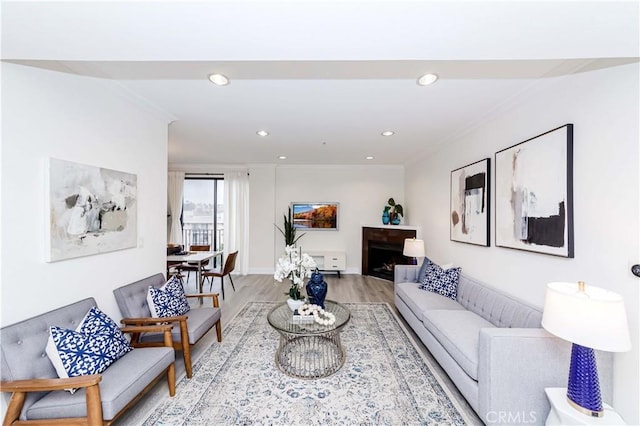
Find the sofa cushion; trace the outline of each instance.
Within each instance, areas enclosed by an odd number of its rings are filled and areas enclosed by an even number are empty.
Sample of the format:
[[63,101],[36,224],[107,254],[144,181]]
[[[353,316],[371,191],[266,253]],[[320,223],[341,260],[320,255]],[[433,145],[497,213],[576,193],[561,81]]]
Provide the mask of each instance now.
[[424,326],[438,341],[447,351],[450,355],[471,378],[477,381],[478,377],[479,342],[480,328],[495,328],[495,326],[481,317],[472,312],[465,310],[428,310],[423,313],[422,321]]
[[477,280],[462,274],[458,286],[457,297],[457,301],[467,309],[479,315],[497,327],[510,328],[537,328],[541,327],[541,322],[542,314],[541,310],[530,305],[512,296],[508,295]]
[[[189,344],[194,344],[205,334],[206,334],[221,317],[221,312],[220,308],[206,307],[192,309],[189,311],[187,325],[189,337]],[[140,338],[140,342],[159,342],[163,341],[163,333],[144,333]],[[179,322],[174,322],[172,330],[173,341],[180,341],[181,336]]]
[[184,315],[191,309],[186,298],[182,284],[175,275],[161,287],[157,288],[150,286],[148,287],[147,300],[152,317],[158,318]]
[[166,283],[166,281],[163,274],[159,273],[154,275],[124,286],[117,288],[113,290],[114,295],[121,313],[124,318],[146,318],[151,317],[151,315],[147,301],[148,287],[160,287]]
[[407,305],[418,319],[422,320],[422,314],[425,310],[442,309],[446,309],[461,310],[465,308],[454,300],[440,295],[436,293],[425,291],[420,289],[417,283],[406,282],[396,284],[396,293]]
[[[102,380],[100,384],[100,391],[104,420],[111,420],[134,398],[144,390],[147,385],[157,377],[173,363],[175,358],[174,349],[169,347],[158,347],[156,348],[139,348],[129,352],[102,373]],[[50,392],[28,408],[25,412],[25,419],[40,419],[74,417],[85,417],[86,413],[85,389],[80,389],[73,394],[62,391]]]
[[423,278],[419,281],[421,289],[434,292],[451,299],[455,300],[460,272],[461,268],[453,268],[445,270],[438,265],[432,262],[429,262],[425,269]]

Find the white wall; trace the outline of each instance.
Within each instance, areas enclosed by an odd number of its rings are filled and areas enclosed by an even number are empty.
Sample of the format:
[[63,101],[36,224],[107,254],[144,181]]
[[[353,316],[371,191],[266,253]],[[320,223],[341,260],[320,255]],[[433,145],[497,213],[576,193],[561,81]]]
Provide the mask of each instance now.
[[[266,236],[270,233],[275,236],[268,259],[265,254],[261,261],[272,273],[276,257],[280,256],[284,247],[284,240],[281,234],[275,229],[274,224],[282,227],[283,215],[292,201],[309,202],[339,202],[339,231],[307,231],[297,244],[308,251],[338,250],[346,252],[347,273],[359,273],[361,266],[361,228],[363,224],[380,224],[382,211],[389,197],[394,197],[398,203],[404,204],[404,168],[397,166],[278,166],[275,170],[275,198],[273,215],[269,224],[265,218],[263,225],[267,227],[261,230]],[[257,188],[252,187],[251,191],[269,191],[269,187]],[[252,242],[263,237],[252,233]],[[260,214],[268,215],[268,211],[260,209]],[[260,207],[252,205],[252,211]],[[265,179],[262,185],[269,185]]]
[[338,250],[347,252],[347,273],[361,273],[361,226],[381,223],[381,214],[389,197],[393,197],[399,204],[404,204],[404,166],[340,166],[332,165],[220,164],[175,164],[171,163],[168,170],[182,171],[193,173],[222,173],[226,170],[248,169],[250,177],[249,274],[273,274],[276,259],[281,255],[284,247],[284,239],[274,225],[282,226],[283,217],[292,201],[310,201],[339,202],[339,231],[307,231],[298,244],[305,250],[312,251]]
[[[629,424],[640,424],[639,399],[639,280],[630,273],[630,265],[640,262],[639,193],[639,67],[635,64],[544,81],[522,96],[518,104],[506,105],[499,114],[457,141],[444,146],[434,155],[408,166],[406,172],[406,198],[412,224],[422,226],[428,256],[439,262],[452,261],[461,266],[464,272],[539,306],[543,304],[546,282],[585,280],[589,284],[607,288],[623,295],[629,318],[633,348],[631,352],[615,355],[614,406]],[[574,182],[575,258],[569,259],[494,247],[494,219],[492,210],[490,249],[449,241],[449,201],[450,171],[489,156],[493,165],[495,152],[567,123],[574,123]],[[491,209],[495,206],[492,193]]]
[[[100,308],[118,321],[121,317],[111,291],[115,288],[164,270],[166,235],[159,231],[166,227],[167,119],[153,114],[111,82],[2,63],[2,193],[1,324],[6,325],[90,296],[95,297]],[[45,202],[45,163],[48,156],[61,159],[133,173],[137,175],[138,193],[138,247],[119,251],[50,263],[44,262],[46,209]]]

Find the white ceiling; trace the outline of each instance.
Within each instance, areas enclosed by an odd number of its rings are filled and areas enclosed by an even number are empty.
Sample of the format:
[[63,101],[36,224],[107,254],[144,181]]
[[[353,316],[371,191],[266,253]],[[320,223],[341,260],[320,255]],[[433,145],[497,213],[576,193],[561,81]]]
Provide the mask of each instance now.
[[[308,2],[237,1],[163,2],[48,2],[2,2],[2,60],[115,81],[173,117],[169,129],[169,161],[173,163],[239,164],[250,163],[323,164],[403,164],[466,132],[546,79],[639,61],[639,2],[342,1]],[[415,78],[426,72],[436,72],[441,79],[433,86],[419,87]],[[216,87],[206,79],[211,72],[222,72],[232,80],[228,86]],[[261,128],[271,133],[263,139],[255,134]],[[385,129],[397,132],[389,138],[380,135]]]

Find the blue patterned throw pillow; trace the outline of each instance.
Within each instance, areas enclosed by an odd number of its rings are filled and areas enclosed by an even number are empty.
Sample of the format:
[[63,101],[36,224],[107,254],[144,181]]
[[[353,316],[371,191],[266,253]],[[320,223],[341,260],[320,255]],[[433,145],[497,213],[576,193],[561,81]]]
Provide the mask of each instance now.
[[425,269],[424,276],[420,282],[419,288],[424,290],[431,291],[452,299],[455,300],[457,295],[457,289],[461,267],[447,269],[445,270],[438,265],[432,262],[430,262]]
[[[115,322],[94,306],[87,314],[75,331],[57,326],[50,327],[49,339],[45,350],[59,377],[64,378],[101,373],[117,360],[133,349]],[[66,389],[73,393],[76,389]]]
[[177,316],[186,314],[191,309],[187,300],[181,283],[176,277],[172,277],[166,284],[159,288],[149,287],[147,297],[148,304],[152,317],[159,318]]
[[96,307],[92,307],[76,329],[77,332],[90,335],[106,334],[110,336],[112,341],[112,350],[117,359],[133,349],[129,342],[116,323],[102,311]]

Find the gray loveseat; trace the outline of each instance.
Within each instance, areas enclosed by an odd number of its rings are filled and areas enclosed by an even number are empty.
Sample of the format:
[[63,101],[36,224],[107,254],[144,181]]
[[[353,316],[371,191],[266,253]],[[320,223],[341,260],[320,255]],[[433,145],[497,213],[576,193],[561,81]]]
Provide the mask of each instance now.
[[[571,347],[569,343],[553,336],[541,328],[542,311],[471,278],[461,273],[455,300],[418,288],[419,266],[397,265],[395,269],[394,298],[395,306],[485,424],[543,424],[550,408],[544,392],[544,387],[566,387]],[[612,358],[609,353],[597,353],[603,402],[611,402]]]
[[[3,392],[13,393],[3,424],[8,425],[19,419],[26,420],[60,419],[58,424],[82,424],[77,420],[84,418],[83,424],[94,425],[109,424],[129,407],[160,378],[166,374],[171,397],[175,394],[175,352],[171,344],[171,326],[135,327],[124,328],[125,332],[139,332],[143,330],[156,330],[165,333],[165,347],[134,349],[113,363],[100,375],[84,376],[60,379],[45,352],[51,326],[56,326],[75,329],[90,309],[97,304],[91,297],[0,329],[1,387]],[[80,388],[73,394],[66,392],[65,388]]]

